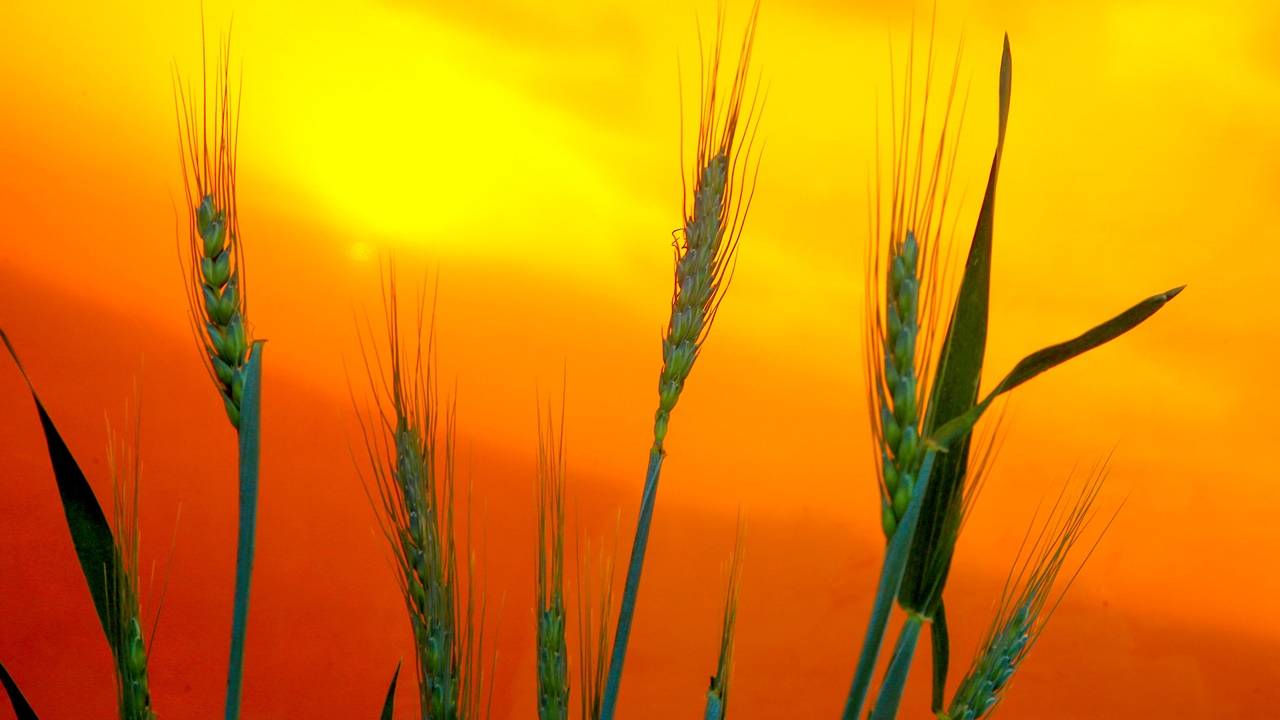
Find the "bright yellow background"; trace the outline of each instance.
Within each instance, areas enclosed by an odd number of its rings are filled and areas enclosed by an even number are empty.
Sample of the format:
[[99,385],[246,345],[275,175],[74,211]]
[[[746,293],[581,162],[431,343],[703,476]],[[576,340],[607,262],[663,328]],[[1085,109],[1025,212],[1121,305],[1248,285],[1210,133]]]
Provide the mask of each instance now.
[[[460,392],[462,476],[473,482],[499,663],[494,716],[533,716],[531,541],[535,391],[555,395],[567,366],[572,532],[607,537],[620,511],[625,554],[648,440],[671,271],[670,231],[680,223],[678,56],[690,108],[696,58],[695,16],[710,26],[711,3],[546,3],[506,0],[488,3],[206,3],[211,45],[234,16],[233,49],[244,76],[239,185],[254,326],[267,348],[264,479],[245,694],[246,718],[374,716],[394,662],[409,657],[410,633],[350,455],[349,374],[359,381],[353,317],[376,307],[378,260],[394,254],[406,283],[438,269],[441,364]],[[963,194],[961,236],[971,227],[993,139],[995,77],[1002,31],[1010,32],[1014,59],[1013,108],[998,201],[989,371],[1002,372],[1026,352],[1071,335],[1146,295],[1185,282],[1189,289],[1147,326],[1015,393],[1002,457],[962,542],[949,596],[959,675],[1035,505],[1073,471],[1114,453],[1104,507],[1125,509],[1013,685],[1004,717],[1264,717],[1280,700],[1275,470],[1278,240],[1274,207],[1280,188],[1280,12],[1270,2],[975,2],[941,7],[940,54],[966,36],[963,82],[973,86],[956,192]],[[898,3],[808,1],[765,4],[755,57],[768,87],[764,164],[732,291],[676,416],[622,701],[625,718],[696,715],[715,659],[723,573],[739,506],[751,524],[733,700],[735,717],[832,717],[841,707],[865,620],[881,547],[862,393],[862,269],[877,93],[887,92],[889,41],[903,48],[912,18]],[[0,314],[54,415],[105,499],[102,410],[118,415],[135,375],[144,385],[144,561],[163,563],[177,537],[151,678],[162,718],[213,717],[222,701],[234,536],[233,440],[190,343],[174,242],[181,194],[171,80],[199,68],[199,11],[195,4],[12,3],[0,7]],[[112,705],[110,662],[75,564],[29,400],[8,365],[0,371],[0,656],[47,718],[104,716]],[[905,718],[921,716],[927,667],[923,651]],[[748,8],[731,2],[733,40]]]

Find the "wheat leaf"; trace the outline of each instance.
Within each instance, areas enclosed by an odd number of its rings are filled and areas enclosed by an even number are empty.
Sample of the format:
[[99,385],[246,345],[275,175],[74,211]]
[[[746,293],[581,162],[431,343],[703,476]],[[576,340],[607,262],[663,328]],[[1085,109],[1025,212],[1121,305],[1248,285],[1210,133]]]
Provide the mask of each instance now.
[[[0,683],[6,691],[17,720],[39,720],[33,709],[23,695],[15,682],[2,663],[0,663]],[[4,336],[0,331],[0,337]]]
[[946,621],[944,602],[940,599],[931,623],[931,639],[933,675],[931,710],[935,713],[942,710],[945,700],[946,680],[949,668],[949,633]]
[[398,681],[398,677],[402,664],[398,662],[389,686],[381,713],[381,720],[392,720],[394,712],[395,696]]
[[1015,388],[1042,373],[1120,336],[1144,322],[1180,293],[1184,285],[1145,299],[1121,313],[1074,338],[1042,349],[1023,358],[982,401],[946,423],[933,434],[929,441],[946,447],[969,432],[985,410],[998,396]]
[[83,472],[48,414],[7,335],[0,329],[0,337],[27,385],[38,411],[62,505],[75,550],[101,624],[108,641],[112,638],[109,594],[106,579],[116,577],[115,568],[114,539],[103,510]]

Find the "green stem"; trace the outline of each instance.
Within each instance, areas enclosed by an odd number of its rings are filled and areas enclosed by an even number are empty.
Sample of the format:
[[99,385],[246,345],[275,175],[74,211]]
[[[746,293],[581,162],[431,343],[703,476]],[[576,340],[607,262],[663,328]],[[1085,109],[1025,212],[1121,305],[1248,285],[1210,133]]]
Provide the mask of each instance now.
[[256,341],[253,346],[248,363],[242,399],[239,433],[239,514],[231,646],[229,661],[225,713],[226,720],[238,720],[240,712],[244,649],[251,577],[254,552],[260,447],[260,402],[262,341]]
[[664,456],[662,448],[656,443],[651,449],[635,534],[619,614],[599,720],[612,720],[614,713],[639,587],[650,527],[655,505],[661,466]]
[[911,613],[902,629],[878,696],[876,704],[870,716],[871,720],[892,720],[896,717],[924,619],[919,614]]
[[916,488],[906,511],[887,547],[865,638],[842,718],[846,720],[856,720],[861,715],[887,627],[889,616],[906,568],[907,561],[919,517],[922,501],[928,486],[937,450],[929,449],[922,461]]

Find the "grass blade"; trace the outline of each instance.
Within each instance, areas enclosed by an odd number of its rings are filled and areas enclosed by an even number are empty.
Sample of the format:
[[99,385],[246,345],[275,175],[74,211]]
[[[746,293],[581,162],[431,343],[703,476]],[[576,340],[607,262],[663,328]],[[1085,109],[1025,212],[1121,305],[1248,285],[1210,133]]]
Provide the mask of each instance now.
[[899,638],[874,708],[870,716],[871,720],[892,720],[896,717],[924,619],[920,615],[910,614],[900,633]]
[[264,341],[254,341],[248,362],[239,419],[239,513],[231,646],[228,674],[225,718],[235,720],[239,717],[243,674],[243,658],[254,550],[260,450],[260,413],[262,358]]
[[891,611],[905,572],[925,494],[928,489],[937,451],[931,448],[927,450],[921,465],[918,488],[887,546],[867,631],[843,715],[843,720],[859,720],[881,647]]
[[21,692],[16,683],[1,662],[0,665],[0,683],[6,691],[17,720],[39,720],[36,714]]
[[106,638],[111,641],[110,596],[107,579],[116,576],[114,539],[105,514],[83,472],[48,414],[7,335],[0,329],[0,337],[27,385],[38,411],[63,509],[76,553]]
[[949,668],[949,633],[947,628],[944,602],[940,599],[931,623],[931,644],[933,663],[933,677],[931,707],[931,711],[935,713],[942,710],[945,700],[946,680]]
[[393,720],[395,696],[401,664],[398,662],[385,697],[384,704],[380,716],[381,720]]
[[1023,358],[982,401],[937,429],[931,438],[932,442],[946,445],[970,431],[985,410],[998,396],[1013,389],[1040,374],[1120,336],[1144,322],[1180,293],[1185,285],[1147,298],[1114,317],[1070,340],[1044,348]]
[[[955,304],[939,358],[925,424],[925,436],[931,435],[936,424],[963,414],[977,401],[987,336],[995,196],[1007,125],[1011,91],[1011,54],[1007,35],[1004,40],[999,75],[998,136],[984,196]],[[939,553],[945,555],[948,518],[967,469],[970,438],[962,436],[947,445],[951,450],[940,459],[921,516],[918,541],[914,545],[901,593],[903,607],[930,616],[945,579],[946,563],[938,563]]]

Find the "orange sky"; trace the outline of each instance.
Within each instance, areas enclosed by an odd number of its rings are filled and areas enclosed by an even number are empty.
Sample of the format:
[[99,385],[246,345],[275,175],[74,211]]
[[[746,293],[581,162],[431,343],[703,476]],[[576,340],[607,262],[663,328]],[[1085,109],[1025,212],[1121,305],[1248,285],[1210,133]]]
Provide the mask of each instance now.
[[[404,278],[439,269],[441,366],[458,384],[464,472],[474,483],[501,659],[494,716],[532,717],[532,490],[535,390],[554,391],[566,366],[573,527],[606,534],[620,509],[626,550],[650,429],[671,272],[670,230],[680,223],[678,55],[691,88],[696,15],[711,20],[714,3],[410,3],[205,3],[212,34],[234,16],[234,51],[244,70],[239,184],[254,326],[267,339],[263,491],[245,690],[246,718],[372,716],[410,637],[383,548],[349,457],[348,367],[358,360],[352,314],[375,305],[379,257],[395,254]],[[969,656],[1034,504],[1072,472],[1114,451],[1106,507],[1126,502],[1122,514],[1013,686],[1004,717],[1257,717],[1280,702],[1279,576],[1271,573],[1280,485],[1264,459],[1275,449],[1280,387],[1265,373],[1280,343],[1274,288],[1280,244],[1272,210],[1280,188],[1280,12],[1268,2],[979,1],[942,5],[938,37],[951,48],[963,28],[972,91],[958,178],[963,235],[971,228],[993,138],[995,74],[1002,31],[1010,32],[1014,59],[1013,103],[997,208],[989,370],[1000,374],[1026,352],[1068,336],[1154,292],[1186,282],[1189,290],[1134,334],[1016,391],[1003,453],[963,540],[949,597],[958,666]],[[624,718],[696,714],[715,659],[723,573],[739,505],[750,524],[734,696],[734,717],[832,717],[842,704],[868,608],[881,545],[861,386],[862,271],[876,96],[888,88],[888,40],[905,41],[911,14],[896,2],[765,2],[755,56],[769,88],[764,163],[731,294],[674,418],[659,508],[621,704]],[[105,499],[103,411],[118,415],[135,375],[144,383],[144,560],[164,560],[181,503],[168,596],[152,661],[153,693],[162,718],[210,717],[221,704],[230,606],[235,491],[232,437],[190,342],[174,246],[175,203],[182,202],[170,76],[199,67],[197,4],[7,3],[0,7],[0,84],[9,99],[0,118],[0,316],[66,436]],[[15,370],[0,363],[0,618],[0,656],[47,718],[101,716],[113,705],[110,663],[68,541],[32,407]],[[730,32],[741,26],[747,4],[730,2]],[[903,717],[916,717],[926,690],[918,686]]]

